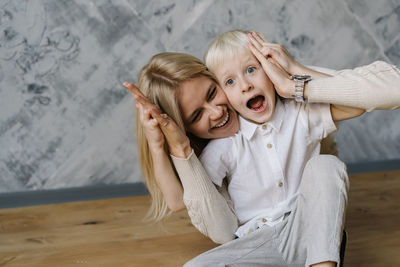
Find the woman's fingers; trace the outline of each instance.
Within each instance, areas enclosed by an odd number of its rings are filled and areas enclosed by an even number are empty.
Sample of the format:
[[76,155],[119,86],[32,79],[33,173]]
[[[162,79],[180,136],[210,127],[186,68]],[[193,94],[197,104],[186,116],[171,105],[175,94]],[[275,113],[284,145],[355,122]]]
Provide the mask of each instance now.
[[124,82],[123,85],[127,88],[128,88],[131,93],[135,95],[139,95],[144,97],[144,94],[139,90],[141,89],[137,88],[134,84],[128,82]]
[[139,118],[142,123],[151,126],[152,128],[156,127],[161,126],[165,127],[169,122],[168,116],[165,114],[161,114],[159,109],[155,108],[145,108],[139,103],[138,102],[136,106],[137,106],[139,114]]
[[139,95],[134,95],[135,100],[140,103],[144,107],[149,109],[155,107],[157,106],[151,101],[147,98],[143,96]]
[[252,32],[250,38],[257,42],[262,46],[267,46],[274,49],[279,52],[284,52],[286,51],[285,47],[280,44],[272,43],[268,42],[264,37],[255,32]]
[[278,47],[277,45],[270,43],[268,43],[262,39],[259,35],[253,32],[252,34],[248,34],[249,42],[258,50],[262,53],[264,57],[268,57],[268,56],[272,57],[276,56],[275,57],[279,54]]
[[[169,149],[172,154],[178,156],[182,154],[181,147],[190,148],[190,142],[184,131],[180,129],[176,123],[165,114],[163,114],[160,108],[146,97],[144,95],[136,86],[128,82],[124,82],[123,86],[127,87],[134,96],[134,97],[137,102],[141,121],[146,125],[147,129],[154,129],[150,132],[148,132],[148,139],[157,140],[161,142],[165,136],[168,143]],[[159,130],[161,129],[162,133],[161,136]],[[182,157],[186,157],[186,153],[185,155]]]
[[269,43],[264,37],[259,35],[258,33],[254,32],[252,32],[251,35],[261,44],[265,43]]
[[255,48],[259,50],[261,54],[265,57],[271,57],[276,64],[288,73],[292,73],[298,70],[296,60],[294,60],[288,52],[285,47],[279,44],[269,43],[264,40],[261,36],[254,32],[248,35],[249,41]]
[[147,98],[143,94],[140,90],[139,88],[132,84],[124,81],[123,85],[130,90],[130,91],[134,96],[135,100],[139,103],[137,103],[137,107],[139,110],[140,115],[139,116],[142,122],[151,120],[153,118],[157,121],[160,126],[164,127],[168,125],[169,120],[166,114],[161,114],[161,109]]
[[139,119],[141,123],[146,129],[151,130],[152,130],[158,127],[158,123],[157,120],[153,119],[149,111],[149,110],[143,108],[143,106],[139,103],[137,103],[136,106],[138,110],[139,114]]
[[[267,58],[264,53],[252,45],[252,43],[249,43],[249,47],[254,56],[256,57],[263,67],[264,70],[268,76],[278,73],[287,77],[289,77],[289,75],[284,68],[282,68],[280,64],[276,61],[274,57]],[[265,48],[264,52],[266,51],[271,55],[275,53],[274,49],[270,48]],[[270,61],[272,60],[273,62]]]
[[142,123],[144,123],[144,117],[142,105],[140,103],[136,103],[137,112],[139,113],[139,118]]
[[265,72],[272,82],[278,94],[286,98],[290,98],[291,94],[290,87],[292,82],[289,75],[285,70],[281,68],[279,64],[273,62],[273,59],[264,57],[264,55],[249,42],[249,47],[254,56],[258,59],[262,66]]
[[255,32],[250,33],[252,34],[248,34],[249,41],[258,49],[261,51],[264,48],[274,49],[275,51],[279,52],[280,48],[281,50],[281,45],[272,43],[270,43],[261,36]]
[[[171,120],[170,119],[167,114],[163,113],[158,109],[153,109],[151,110],[150,111],[151,115],[158,123],[163,130],[164,132],[164,128],[166,130],[170,130],[175,129],[173,126],[174,122]],[[172,129],[171,127],[172,125]]]
[[262,48],[262,44],[257,40],[255,38],[252,34],[248,33],[250,34],[247,35],[250,42],[253,46],[259,50]]
[[250,50],[253,54],[258,60],[264,68],[265,71],[265,67],[266,67],[270,64],[267,59],[260,50],[255,47],[252,43],[249,43],[249,48]]
[[272,45],[274,44],[270,43],[264,38],[255,32],[251,32],[253,33],[249,33],[248,36],[249,39],[256,48],[261,49],[262,46],[268,45]]
[[143,105],[145,108],[149,108],[155,104],[151,101],[141,92],[139,88],[138,88],[133,84],[128,82],[124,82],[123,84],[126,88],[130,89],[129,90],[133,95],[136,101]]
[[186,137],[186,134],[180,130],[178,126],[175,122],[175,121],[170,118],[167,114],[163,113],[158,109],[153,109],[151,110],[150,111],[151,115],[158,123],[161,129],[167,138],[169,142],[172,141],[171,144],[178,141],[178,140],[182,139],[183,136]]

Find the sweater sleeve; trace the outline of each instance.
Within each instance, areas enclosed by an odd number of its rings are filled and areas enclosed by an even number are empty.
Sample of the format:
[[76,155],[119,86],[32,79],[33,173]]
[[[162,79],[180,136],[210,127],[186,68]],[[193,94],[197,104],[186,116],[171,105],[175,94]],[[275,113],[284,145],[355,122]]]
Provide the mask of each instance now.
[[227,196],[224,192],[219,192],[207,174],[197,156],[193,153],[186,159],[177,158],[172,156],[172,160],[180,178],[184,189],[184,194],[183,199],[188,211],[190,217],[193,224],[197,229],[216,243],[222,244],[234,239],[236,231],[238,227],[238,221]]
[[400,71],[397,67],[382,61],[377,61],[372,64],[356,68],[353,70],[343,70],[335,72],[333,77],[318,79],[310,81],[307,85],[308,95],[308,102],[327,103],[361,108],[370,111],[377,109],[396,109],[400,108]]

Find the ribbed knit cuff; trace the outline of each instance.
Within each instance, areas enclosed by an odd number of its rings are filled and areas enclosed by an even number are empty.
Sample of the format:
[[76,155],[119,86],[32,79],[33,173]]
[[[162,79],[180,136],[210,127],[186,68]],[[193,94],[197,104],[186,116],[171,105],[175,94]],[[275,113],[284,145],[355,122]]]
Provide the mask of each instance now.
[[337,71],[333,77],[318,79],[308,82],[307,87],[308,101],[314,103],[325,103],[355,107],[370,111],[376,109],[395,109],[400,108],[400,70],[394,66],[382,61],[377,61],[372,64],[356,68],[353,70],[347,70]]
[[313,103],[323,103],[336,104],[359,107],[362,103],[361,96],[362,98],[362,89],[354,85],[358,83],[356,81],[347,79],[341,76],[333,76],[335,77],[324,78],[313,80],[308,82],[307,86],[308,94],[308,102]]

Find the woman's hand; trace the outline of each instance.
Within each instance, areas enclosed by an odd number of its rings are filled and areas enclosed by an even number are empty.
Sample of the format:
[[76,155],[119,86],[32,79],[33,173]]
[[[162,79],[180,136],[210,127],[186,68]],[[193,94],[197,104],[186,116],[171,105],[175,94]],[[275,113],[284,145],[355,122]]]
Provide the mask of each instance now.
[[[191,154],[192,150],[189,139],[186,135],[184,131],[181,130],[173,120],[169,118],[167,114],[163,114],[160,108],[146,97],[143,94],[136,86],[125,81],[124,86],[129,89],[140,106],[143,112],[143,118],[146,122],[148,127],[149,132],[154,143],[148,145],[150,146],[154,145],[155,147],[161,144],[162,140],[160,136],[156,136],[160,133],[157,133],[157,127],[161,130],[166,140],[171,154],[179,158],[187,158]],[[146,134],[147,137],[147,131]]]
[[303,74],[303,72],[307,71],[307,68],[303,66],[295,60],[289,53],[283,45],[271,43],[268,42],[256,33],[252,32],[251,34],[248,34],[248,37],[251,45],[252,45],[266,58],[270,57],[275,64],[281,67],[285,71],[290,74]]
[[[252,32],[251,34],[248,34],[249,42],[249,47],[254,56],[258,59],[267,75],[273,83],[278,94],[285,98],[293,98],[295,87],[295,83],[291,78],[291,74],[305,74],[310,75],[313,79],[320,78],[325,78],[331,76],[308,68],[295,61],[286,49],[282,45],[269,43],[263,39],[256,33]],[[307,91],[305,87],[304,96],[307,97]]]
[[261,64],[265,72],[272,82],[278,94],[285,98],[293,98],[294,90],[294,81],[290,78],[292,74],[299,74],[300,65],[294,60],[283,46],[276,44],[269,43],[264,40],[257,34],[253,32],[254,33],[248,34],[250,51],[251,51]]
[[146,137],[148,141],[149,147],[153,154],[159,151],[164,151],[164,146],[165,140],[164,135],[159,126],[159,125],[158,121],[151,116],[150,111],[149,109],[143,107],[140,103],[136,103],[136,107],[139,113],[139,118],[144,130]]

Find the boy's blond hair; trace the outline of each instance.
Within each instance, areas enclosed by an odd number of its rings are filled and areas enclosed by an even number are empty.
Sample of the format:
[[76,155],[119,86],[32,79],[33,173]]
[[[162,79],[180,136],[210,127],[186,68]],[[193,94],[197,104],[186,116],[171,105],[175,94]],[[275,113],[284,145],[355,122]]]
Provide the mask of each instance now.
[[[216,69],[223,64],[224,60],[236,57],[244,53],[251,53],[248,46],[249,41],[247,35],[247,34],[252,32],[251,31],[239,30],[233,30],[224,33],[217,37],[209,46],[204,56],[204,61],[206,65],[211,72],[215,72]],[[260,36],[262,35],[258,33]]]

